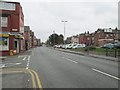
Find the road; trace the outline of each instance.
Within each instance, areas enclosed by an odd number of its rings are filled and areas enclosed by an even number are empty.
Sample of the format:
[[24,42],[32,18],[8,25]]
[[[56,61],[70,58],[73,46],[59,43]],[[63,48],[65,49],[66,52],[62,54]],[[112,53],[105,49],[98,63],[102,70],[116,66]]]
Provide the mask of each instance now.
[[[45,88],[118,88],[118,82],[120,79],[119,77],[118,79],[118,62],[101,59],[94,58],[92,57],[79,55],[73,54],[68,53],[59,51],[58,50],[46,47],[37,47],[19,55],[18,55],[11,57],[8,58],[2,62],[3,67],[2,72],[3,70],[3,76],[2,74],[3,79],[2,84],[3,88],[7,88],[11,87],[11,88],[15,87],[24,88],[29,87],[27,88],[32,88],[31,85],[38,88],[40,87]],[[14,71],[12,74],[8,75],[4,72],[6,69],[8,74],[12,68]],[[33,73],[31,76],[29,70],[32,70],[36,72],[36,74],[31,71],[31,73]],[[36,86],[34,86],[34,82],[33,77],[35,80],[35,82]],[[21,73],[16,72],[18,71],[21,71]],[[18,80],[20,80],[21,81],[17,83]],[[10,85],[9,81],[14,83],[11,83]],[[26,72],[29,72],[29,73],[26,74]],[[11,80],[11,78],[13,78],[12,81]],[[31,77],[33,75],[32,79]]]

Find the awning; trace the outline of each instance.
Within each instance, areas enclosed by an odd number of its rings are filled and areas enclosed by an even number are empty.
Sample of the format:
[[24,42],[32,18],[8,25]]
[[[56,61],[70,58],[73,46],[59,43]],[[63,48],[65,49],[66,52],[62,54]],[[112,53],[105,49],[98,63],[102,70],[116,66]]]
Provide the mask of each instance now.
[[9,37],[9,34],[0,34],[0,37]]
[[21,35],[15,35],[15,38],[18,39],[23,39],[25,38]]

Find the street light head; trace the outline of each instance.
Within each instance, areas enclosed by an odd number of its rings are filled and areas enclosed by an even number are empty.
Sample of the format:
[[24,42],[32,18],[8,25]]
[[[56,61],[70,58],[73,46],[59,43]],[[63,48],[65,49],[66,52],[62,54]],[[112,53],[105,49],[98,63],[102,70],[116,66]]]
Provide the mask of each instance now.
[[60,22],[69,22],[67,21],[61,20],[63,21]]

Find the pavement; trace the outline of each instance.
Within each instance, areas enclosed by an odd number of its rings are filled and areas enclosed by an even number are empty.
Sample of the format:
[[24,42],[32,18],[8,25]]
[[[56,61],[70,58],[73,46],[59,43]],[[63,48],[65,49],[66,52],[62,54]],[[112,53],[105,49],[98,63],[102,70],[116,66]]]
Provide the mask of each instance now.
[[120,58],[117,58],[103,55],[98,55],[89,53],[85,53],[76,51],[72,51],[67,49],[57,49],[57,50],[65,52],[70,53],[81,55],[93,57],[107,60],[118,61],[116,62],[120,61]]
[[81,88],[118,88],[119,84],[118,82],[120,79],[118,75],[118,66],[119,62],[112,61],[99,58],[96,58],[85,55],[81,55],[59,51],[58,50],[46,47],[38,47],[19,55],[7,58],[4,60],[2,60],[2,70],[3,74],[2,77],[3,79],[2,84],[3,88],[17,88],[15,87],[24,88],[34,88],[32,87],[41,88],[78,88],[78,90]]

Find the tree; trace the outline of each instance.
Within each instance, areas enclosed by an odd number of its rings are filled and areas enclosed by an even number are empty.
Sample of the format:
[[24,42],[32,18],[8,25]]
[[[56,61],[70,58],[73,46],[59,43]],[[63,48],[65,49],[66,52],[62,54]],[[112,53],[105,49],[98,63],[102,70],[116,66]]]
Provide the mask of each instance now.
[[48,40],[46,41],[47,43],[48,44],[52,46],[58,44],[63,44],[64,40],[62,39],[64,38],[62,34],[59,35],[55,33],[51,35],[50,35]]
[[62,44],[64,43],[64,37],[61,33],[59,36],[59,42],[57,43]]
[[51,46],[58,44],[59,38],[58,34],[55,33],[55,34],[50,35],[49,38],[50,45],[53,45]]

